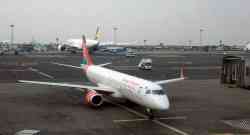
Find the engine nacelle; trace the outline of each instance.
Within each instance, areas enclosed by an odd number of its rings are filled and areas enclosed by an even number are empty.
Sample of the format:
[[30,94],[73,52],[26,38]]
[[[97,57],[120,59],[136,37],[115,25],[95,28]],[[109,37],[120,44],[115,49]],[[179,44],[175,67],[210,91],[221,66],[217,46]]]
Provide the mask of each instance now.
[[66,46],[64,45],[58,45],[58,48],[56,48],[60,51],[65,51],[66,50]]
[[87,91],[84,97],[84,99],[85,103],[92,106],[97,107],[101,106],[103,103],[103,96],[102,95],[97,93],[97,92],[93,90],[88,90],[90,91]]

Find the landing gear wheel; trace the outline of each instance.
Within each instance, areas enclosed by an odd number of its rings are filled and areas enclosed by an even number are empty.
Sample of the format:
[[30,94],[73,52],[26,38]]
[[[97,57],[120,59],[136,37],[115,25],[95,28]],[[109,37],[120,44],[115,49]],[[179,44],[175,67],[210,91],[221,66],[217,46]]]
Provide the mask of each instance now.
[[148,114],[149,119],[152,119],[150,120],[154,119],[154,114],[152,109],[147,108],[146,110],[147,116]]

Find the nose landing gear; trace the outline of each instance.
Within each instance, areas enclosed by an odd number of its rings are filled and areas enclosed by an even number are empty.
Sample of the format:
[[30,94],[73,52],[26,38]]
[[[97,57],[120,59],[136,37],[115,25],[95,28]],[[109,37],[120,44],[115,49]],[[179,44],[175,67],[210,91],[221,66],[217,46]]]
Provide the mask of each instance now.
[[146,111],[146,113],[148,117],[150,120],[154,119],[154,114],[152,109],[147,108]]

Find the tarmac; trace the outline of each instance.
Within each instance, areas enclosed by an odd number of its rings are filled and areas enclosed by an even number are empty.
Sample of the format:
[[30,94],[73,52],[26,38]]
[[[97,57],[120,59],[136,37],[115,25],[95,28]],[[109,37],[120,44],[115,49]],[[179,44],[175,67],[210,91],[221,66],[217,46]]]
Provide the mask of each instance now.
[[[18,56],[6,55],[0,57],[0,125],[0,134],[5,135],[12,135],[21,130],[26,129],[37,129],[43,131],[49,135],[109,135],[169,135],[214,135],[237,134],[250,134],[250,110],[249,106],[250,102],[250,91],[238,88],[229,88],[220,84],[220,70],[223,54],[195,53],[178,53],[170,54],[168,53],[140,55],[133,58],[128,58],[124,56],[106,55],[99,53],[93,56],[95,63],[99,64],[109,62],[113,62],[108,68],[123,72],[153,81],[174,78],[179,76],[180,67],[184,66],[185,70],[184,72],[188,79],[180,82],[164,85],[170,100],[170,110],[161,112],[155,112],[156,118],[153,120],[148,120],[145,114],[144,108],[135,104],[112,99],[108,99],[102,107],[98,108],[93,108],[82,104],[81,99],[82,93],[73,89],[58,87],[34,85],[17,83],[17,80],[33,80],[42,81],[65,82],[80,84],[89,84],[82,70],[69,68],[51,64],[52,62],[56,62],[75,65],[79,65],[81,59],[80,54],[75,54],[59,53],[57,54],[27,54]],[[153,62],[153,71],[148,71],[138,70],[137,65],[142,57],[152,58]],[[249,58],[250,54],[239,54]]]

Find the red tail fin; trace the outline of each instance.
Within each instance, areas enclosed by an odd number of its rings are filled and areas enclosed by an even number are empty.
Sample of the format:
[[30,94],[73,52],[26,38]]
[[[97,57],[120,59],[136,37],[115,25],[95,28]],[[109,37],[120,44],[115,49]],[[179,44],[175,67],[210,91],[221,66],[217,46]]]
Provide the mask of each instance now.
[[186,78],[184,74],[184,65],[185,67],[184,63],[181,68],[180,74],[180,78]]
[[92,57],[89,55],[89,53],[88,49],[86,45],[86,39],[84,34],[82,37],[82,57],[83,55],[82,63],[80,64],[85,65],[92,65],[93,63]]

